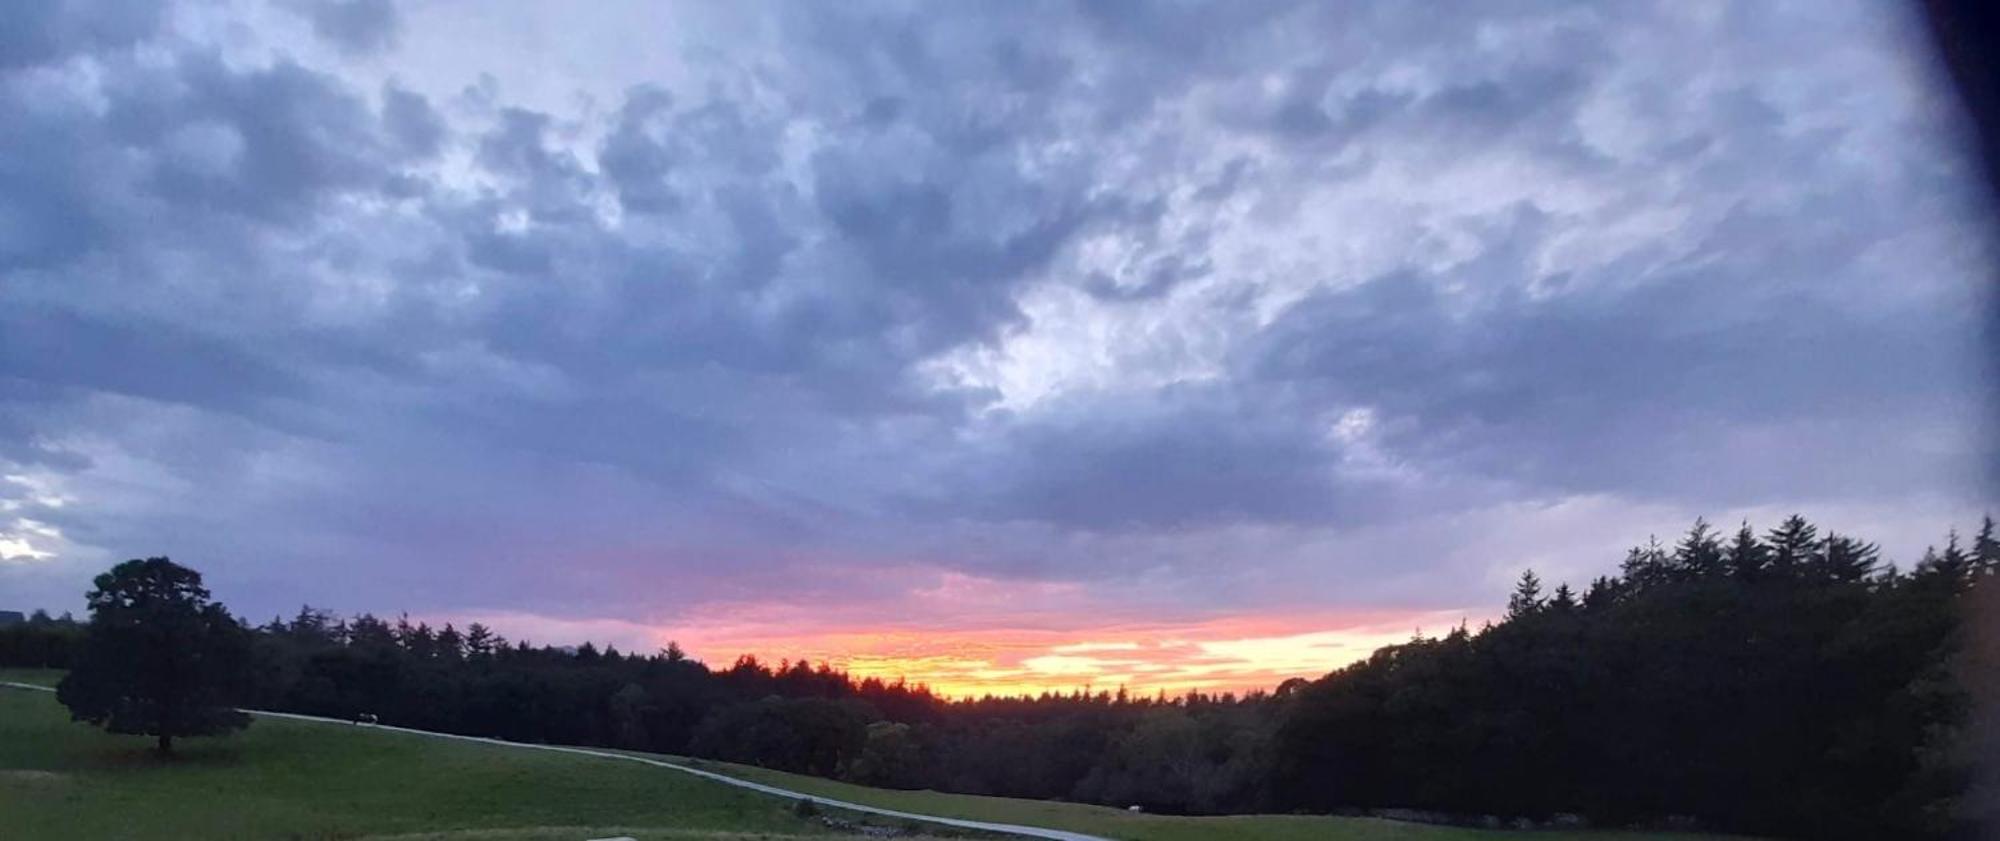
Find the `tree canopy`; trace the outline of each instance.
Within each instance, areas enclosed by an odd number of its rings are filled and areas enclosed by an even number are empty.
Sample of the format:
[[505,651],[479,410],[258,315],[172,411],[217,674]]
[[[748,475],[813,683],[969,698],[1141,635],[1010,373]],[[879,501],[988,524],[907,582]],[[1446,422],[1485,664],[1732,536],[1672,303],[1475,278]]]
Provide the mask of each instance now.
[[250,635],[203,586],[199,573],[160,557],[127,561],[98,576],[86,598],[91,613],[69,671],[58,687],[58,697],[75,719],[103,727],[110,732],[155,736],[160,754],[170,755],[175,737],[219,735],[246,727],[249,717],[236,709],[249,683]]

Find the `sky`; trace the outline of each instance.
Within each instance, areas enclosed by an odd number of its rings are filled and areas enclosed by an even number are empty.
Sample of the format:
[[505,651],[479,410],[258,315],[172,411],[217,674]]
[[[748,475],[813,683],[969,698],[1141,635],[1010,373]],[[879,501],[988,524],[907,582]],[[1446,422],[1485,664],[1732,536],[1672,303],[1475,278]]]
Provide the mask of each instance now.
[[172,3],[17,0],[0,39],[0,463],[0,608],[79,610],[91,576],[120,559],[164,554],[202,571],[219,600],[255,620],[312,606],[493,627],[513,637],[650,651],[674,639],[700,658],[806,658],[967,694],[1124,685],[1138,691],[1254,687],[1321,673],[1390,643],[1495,616],[1522,570],[1579,585],[1614,570],[1627,547],[1708,521],[1769,527],[1791,512],[1872,540],[1902,564],[1994,506],[1985,313],[1993,254],[1958,116],[1904,4],[1854,2],[1324,3],[533,3],[498,0]]

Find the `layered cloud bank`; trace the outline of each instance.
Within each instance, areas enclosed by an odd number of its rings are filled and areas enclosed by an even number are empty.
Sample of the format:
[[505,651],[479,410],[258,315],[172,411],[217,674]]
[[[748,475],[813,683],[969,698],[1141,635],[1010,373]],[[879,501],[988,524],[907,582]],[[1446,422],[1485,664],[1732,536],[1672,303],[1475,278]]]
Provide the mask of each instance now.
[[34,1],[0,34],[0,601],[75,609],[91,574],[113,559],[164,552],[206,571],[216,592],[245,613],[289,612],[298,604],[489,621],[547,640],[683,641],[702,654],[829,657],[865,673],[907,671],[958,690],[1078,685],[1243,686],[1319,671],[1414,630],[1484,616],[1523,566],[1578,580],[1609,569],[1625,546],[1693,519],[1770,521],[1795,509],[1881,541],[1900,560],[1989,505],[1979,474],[1995,462],[1979,333],[1989,258],[1952,114],[1910,22],[1878,4],[1488,4],[1445,17],[1404,4],[1015,5],[937,10],[889,5],[260,3],[167,5]]

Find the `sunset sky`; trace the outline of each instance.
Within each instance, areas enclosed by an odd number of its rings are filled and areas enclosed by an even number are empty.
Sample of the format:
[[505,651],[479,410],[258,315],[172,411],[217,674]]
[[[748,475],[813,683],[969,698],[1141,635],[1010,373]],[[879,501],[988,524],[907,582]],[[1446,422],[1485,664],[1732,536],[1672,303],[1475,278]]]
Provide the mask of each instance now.
[[1979,483],[1996,458],[1978,342],[1988,259],[1955,114],[1902,3],[1474,3],[1442,13],[1407,3],[959,3],[73,2],[28,0],[0,28],[0,578],[0,609],[80,610],[91,575],[122,558],[164,554],[203,571],[218,599],[256,621],[309,604],[649,652],[672,639],[710,662],[803,657],[964,694],[1074,688],[1249,688],[1324,672],[1380,646],[1497,615],[1522,569],[1583,585],[1652,534],[1670,541],[1696,518],[1768,527],[1792,511],[1874,540],[1904,565],[1947,530],[1999,509]]

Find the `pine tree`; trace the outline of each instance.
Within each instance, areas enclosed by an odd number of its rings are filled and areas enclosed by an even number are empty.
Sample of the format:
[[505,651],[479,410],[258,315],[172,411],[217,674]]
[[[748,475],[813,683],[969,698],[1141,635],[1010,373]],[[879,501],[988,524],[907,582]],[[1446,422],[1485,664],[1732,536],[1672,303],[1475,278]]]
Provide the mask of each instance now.
[[1974,540],[1972,558],[1977,569],[1982,575],[2000,575],[2000,536],[1996,536],[1996,528],[1994,518],[1989,515],[1983,518],[1981,528]]
[[1636,589],[1642,590],[1665,583],[1672,578],[1668,555],[1655,536],[1645,546],[1631,548],[1621,566],[1621,574],[1625,581]]
[[454,627],[451,623],[447,623],[442,630],[438,632],[435,642],[436,653],[441,658],[450,662],[457,662],[463,659],[465,652],[463,636]]
[[1741,524],[1737,533],[1725,552],[1725,561],[1732,575],[1741,580],[1754,580],[1762,576],[1769,564],[1769,550],[1756,536],[1746,519]]
[[1531,569],[1523,572],[1509,601],[1507,615],[1510,620],[1537,613],[1543,608],[1544,602],[1541,592],[1541,585],[1538,577]]
[[355,617],[350,624],[349,631],[350,644],[358,648],[379,650],[397,647],[397,640],[394,629],[387,623],[371,614],[364,613]]
[[1956,530],[1948,534],[1946,549],[1940,553],[1934,546],[1927,547],[1923,556],[1912,570],[1911,577],[1913,581],[1941,591],[1954,593],[1962,591],[1970,581],[1971,561],[1960,546]]
[[431,628],[425,623],[420,622],[415,629],[407,634],[404,639],[404,645],[418,660],[423,661],[434,659],[437,654],[436,636]]
[[1575,610],[1578,606],[1578,602],[1572,590],[1566,582],[1556,588],[1548,604],[1550,608],[1566,613]]
[[1715,531],[1704,519],[1698,517],[1686,537],[1677,545],[1673,557],[1673,567],[1676,577],[1683,579],[1703,578],[1721,573],[1724,568],[1724,553]]
[[1793,514],[1767,535],[1766,540],[1771,549],[1770,566],[1773,572],[1783,577],[1794,577],[1813,560],[1822,547],[1816,528],[1799,515]]
[[319,644],[333,642],[333,619],[328,612],[312,608],[308,605],[302,605],[299,611],[286,628],[286,632],[295,639],[304,642]]
[[504,647],[504,641],[500,640],[483,624],[475,622],[468,626],[465,643],[468,656],[475,659],[490,657],[497,648]]
[[1973,569],[1973,562],[1960,545],[1960,541],[1957,531],[1948,532],[1946,547],[1942,553],[1929,556],[1930,572],[1950,582],[1955,589],[1960,588],[1969,579]]
[[1824,551],[1819,555],[1814,567],[1822,580],[1847,583],[1864,581],[1874,574],[1879,564],[1879,547],[1874,544],[1830,532],[1824,543]]
[[1609,576],[1600,576],[1595,579],[1584,595],[1582,604],[1585,609],[1594,611],[1606,608],[1618,601],[1623,591],[1623,581]]

